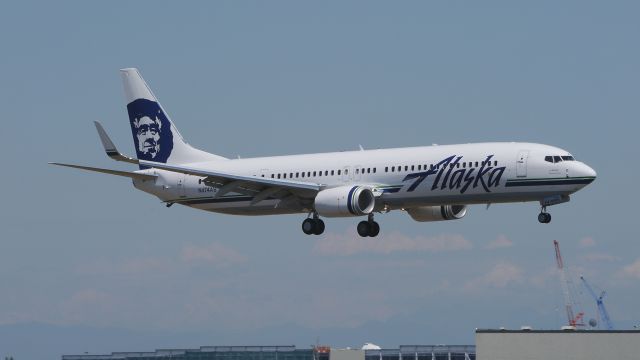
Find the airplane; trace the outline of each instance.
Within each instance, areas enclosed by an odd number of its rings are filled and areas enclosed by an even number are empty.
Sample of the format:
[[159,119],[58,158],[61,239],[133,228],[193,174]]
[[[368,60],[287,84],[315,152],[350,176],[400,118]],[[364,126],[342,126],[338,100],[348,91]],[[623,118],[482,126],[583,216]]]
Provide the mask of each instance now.
[[95,125],[106,154],[114,160],[139,165],[137,171],[124,171],[61,163],[52,164],[130,178],[135,188],[156,196],[168,207],[178,204],[202,210],[227,214],[244,215],[307,214],[301,229],[307,235],[321,235],[326,227],[321,217],[367,217],[357,225],[357,233],[363,237],[376,237],[381,230],[373,215],[396,210],[405,211],[415,221],[424,222],[462,219],[469,205],[522,202],[536,202],[540,204],[539,223],[549,223],[552,219],[546,207],[570,201],[570,196],[595,180],[596,172],[586,164],[577,160],[568,152],[557,147],[542,144],[515,142],[497,142],[365,150],[361,147],[355,151],[230,159],[194,148],[186,142],[136,68],[120,69],[136,154],[135,158],[121,154],[99,121]]

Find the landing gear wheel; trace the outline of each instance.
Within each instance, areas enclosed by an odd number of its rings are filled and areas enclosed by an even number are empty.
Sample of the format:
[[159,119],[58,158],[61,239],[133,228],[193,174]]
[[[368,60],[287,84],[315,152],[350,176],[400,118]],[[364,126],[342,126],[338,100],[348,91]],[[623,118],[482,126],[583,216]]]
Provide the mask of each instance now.
[[362,237],[366,237],[369,236],[371,228],[371,227],[368,221],[361,221],[357,226],[357,230],[358,234]]
[[551,221],[551,216],[549,213],[541,212],[538,216],[538,221],[541,223],[550,223]]
[[302,230],[305,234],[309,235],[314,234],[314,231],[316,227],[315,225],[315,221],[312,219],[308,218],[304,220],[302,224]]
[[546,218],[546,214],[544,213],[539,213],[538,217],[538,221],[541,223],[545,223]]
[[374,221],[370,223],[369,237],[376,237],[379,233],[380,231],[380,227],[378,223]]
[[325,228],[325,224],[323,220],[319,219],[315,219],[314,222],[315,222],[314,226],[314,230],[313,234],[317,235],[321,235],[324,232]]

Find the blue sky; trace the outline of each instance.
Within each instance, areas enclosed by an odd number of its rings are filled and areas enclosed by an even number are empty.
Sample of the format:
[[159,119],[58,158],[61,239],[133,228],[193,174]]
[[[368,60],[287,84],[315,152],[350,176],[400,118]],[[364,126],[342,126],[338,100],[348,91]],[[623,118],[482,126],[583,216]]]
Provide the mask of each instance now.
[[[640,32],[636,2],[376,2],[84,2],[25,2],[6,3],[0,13],[1,66],[0,113],[2,120],[3,206],[0,210],[0,355],[32,360],[74,353],[235,344],[295,344],[303,348],[317,341],[337,346],[461,343],[472,344],[474,328],[515,327],[557,328],[562,325],[561,292],[554,266],[552,239],[559,239],[568,265],[609,292],[605,302],[618,326],[628,328],[640,322],[636,301],[640,292],[640,250],[637,227],[637,145],[640,48],[636,45]],[[598,180],[567,203],[550,209],[555,219],[548,225],[537,224],[537,204],[474,206],[462,221],[422,224],[400,212],[377,216],[383,231],[378,239],[361,240],[355,235],[355,219],[330,219],[324,237],[306,237],[300,230],[301,216],[245,218],[211,214],[177,206],[167,209],[156,199],[134,190],[127,180],[48,166],[47,160],[128,169],[104,157],[91,121],[100,119],[123,151],[134,153],[117,69],[137,66],[190,144],[230,158],[350,149],[493,141],[534,141],[563,147],[598,171]],[[587,296],[580,297],[588,316],[594,317],[595,306]]]

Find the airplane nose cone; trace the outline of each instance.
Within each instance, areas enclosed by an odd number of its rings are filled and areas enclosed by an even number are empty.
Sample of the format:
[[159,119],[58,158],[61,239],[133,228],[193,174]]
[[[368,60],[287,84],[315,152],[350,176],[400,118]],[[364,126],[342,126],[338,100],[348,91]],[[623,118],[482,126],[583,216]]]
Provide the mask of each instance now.
[[579,170],[580,177],[582,177],[590,179],[589,183],[591,183],[597,176],[597,174],[595,170],[589,166],[583,163],[582,163]]
[[597,175],[596,171],[592,168],[586,165],[585,164],[586,170],[586,176],[596,178],[597,176]]

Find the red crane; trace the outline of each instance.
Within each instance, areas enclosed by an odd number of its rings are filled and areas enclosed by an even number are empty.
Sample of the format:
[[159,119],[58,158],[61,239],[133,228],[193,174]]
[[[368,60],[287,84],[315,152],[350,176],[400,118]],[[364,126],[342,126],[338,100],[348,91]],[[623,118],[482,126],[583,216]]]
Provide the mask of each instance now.
[[575,316],[573,310],[573,303],[572,298],[570,293],[569,282],[567,279],[564,268],[562,257],[560,252],[559,243],[557,240],[554,240],[554,244],[557,264],[558,269],[565,302],[565,308],[567,316],[569,326],[578,327],[584,327],[583,319],[584,315],[584,312],[578,312]]

